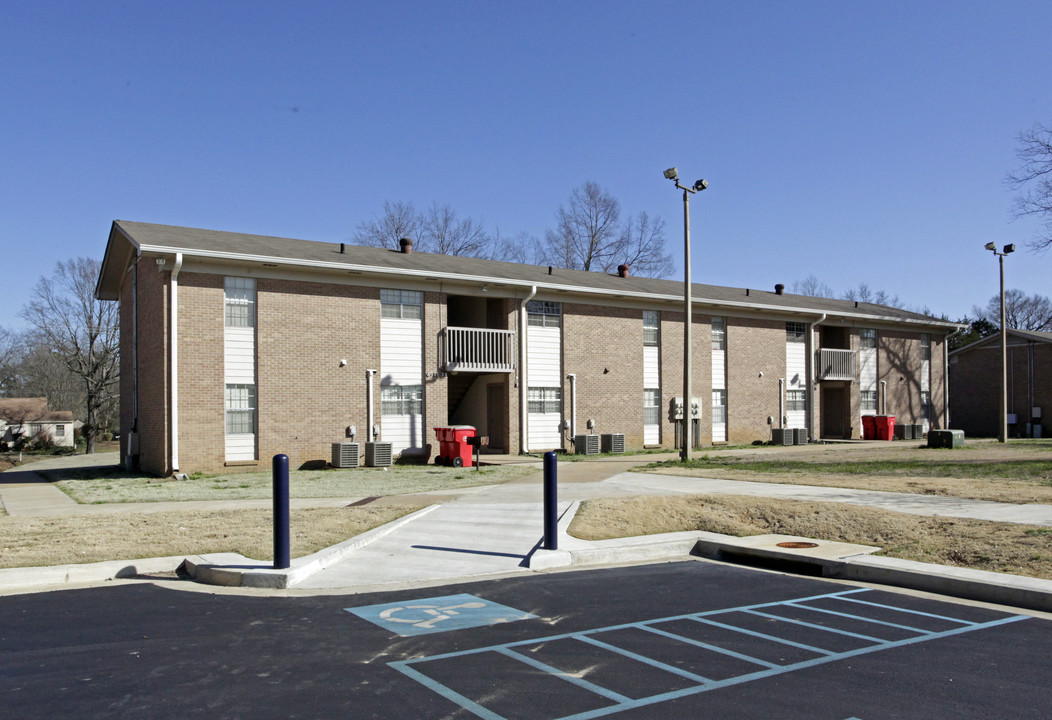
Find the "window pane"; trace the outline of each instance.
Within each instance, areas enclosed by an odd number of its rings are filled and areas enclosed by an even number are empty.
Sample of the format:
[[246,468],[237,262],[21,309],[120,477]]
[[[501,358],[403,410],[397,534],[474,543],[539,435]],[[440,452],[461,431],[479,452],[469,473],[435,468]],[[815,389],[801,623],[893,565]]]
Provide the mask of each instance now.
[[860,347],[863,349],[875,349],[877,346],[877,333],[875,329],[862,329],[860,332]]
[[226,385],[226,434],[248,434],[255,433],[256,415],[256,390],[254,385]]
[[254,327],[256,294],[255,280],[251,278],[228,277],[224,279],[225,311],[225,325],[231,327]]
[[805,404],[805,392],[801,390],[791,390],[786,392],[786,411],[803,411],[806,409]]
[[659,313],[656,311],[643,311],[643,327],[644,345],[649,346],[658,346],[659,333]]
[[787,342],[805,342],[806,324],[799,322],[787,322],[786,324]]
[[724,318],[714,317],[711,322],[712,342],[712,350],[726,350],[726,322]]
[[726,403],[726,390],[721,389],[712,391],[712,423],[725,423],[727,410]]

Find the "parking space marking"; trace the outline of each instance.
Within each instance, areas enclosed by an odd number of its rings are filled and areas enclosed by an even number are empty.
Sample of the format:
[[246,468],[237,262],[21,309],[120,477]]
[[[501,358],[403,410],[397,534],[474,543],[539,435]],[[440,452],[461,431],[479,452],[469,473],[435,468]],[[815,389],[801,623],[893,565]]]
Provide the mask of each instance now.
[[[508,682],[502,677],[464,678],[465,685],[455,689],[426,675],[427,663],[460,658],[481,653],[496,652],[554,678],[565,681],[610,701],[610,705],[550,720],[587,720],[633,709],[872,653],[948,637],[1025,620],[1028,616],[1010,615],[983,622],[929,613],[880,602],[862,600],[857,596],[874,591],[862,588],[789,600],[730,608],[622,624],[392,662],[390,666],[485,720],[506,720],[484,704],[488,690]],[[692,686],[633,699],[615,687],[603,686],[585,679],[578,674],[531,656],[530,647],[543,645],[558,640],[573,640],[581,645],[581,655],[593,663],[612,657],[645,664],[656,671],[692,681]],[[695,646],[756,665],[758,670],[716,680],[663,662],[595,636],[627,629],[641,630],[691,646]],[[809,651],[819,656],[806,660],[780,665],[711,643],[703,642],[653,626],[680,620],[690,620],[730,630],[745,636],[780,643]],[[832,624],[838,619],[890,627],[911,633],[910,637],[889,641],[840,628],[793,619],[771,612],[780,607],[822,612]],[[731,615],[736,613],[766,619],[815,633],[817,646],[735,625]],[[866,642],[865,646],[844,651],[836,651],[821,647],[821,637],[842,636]],[[909,615],[928,617],[952,624],[949,629],[936,631],[904,624]],[[900,613],[907,617],[902,624],[865,616],[866,607],[884,613],[883,617]],[[833,605],[844,603],[843,612],[807,604],[817,602]]]
[[413,636],[495,624],[533,618],[534,615],[468,594],[460,594],[439,597],[350,608],[345,608],[346,611],[384,628],[403,636]]

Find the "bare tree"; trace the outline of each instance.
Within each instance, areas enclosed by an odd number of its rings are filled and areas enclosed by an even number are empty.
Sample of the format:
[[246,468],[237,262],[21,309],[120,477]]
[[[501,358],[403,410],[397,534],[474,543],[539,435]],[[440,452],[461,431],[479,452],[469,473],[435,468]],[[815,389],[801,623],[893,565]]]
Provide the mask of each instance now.
[[620,216],[620,203],[606,190],[590,180],[572,191],[568,204],[556,210],[556,228],[547,230],[540,248],[541,262],[567,268],[594,271],[612,272],[621,264],[631,265],[634,274],[653,277],[663,277],[671,274],[673,267],[671,257],[665,252],[663,231],[664,223],[659,217],[652,221],[644,212],[621,225]]
[[[1035,294],[1029,296],[1019,289],[1011,289],[1005,292],[1005,322],[1009,329],[1032,331],[1052,331],[1052,301],[1048,297]],[[973,313],[978,318],[984,319],[996,327],[1000,327],[1000,296],[996,295],[990,298],[985,308],[973,307]]]
[[473,257],[490,257],[494,251],[490,237],[484,229],[482,223],[471,218],[459,218],[449,205],[438,206],[436,202],[421,218],[421,240],[426,251],[440,254]]
[[811,274],[802,281],[797,281],[793,283],[792,292],[796,294],[813,297],[834,298],[835,294],[831,287],[820,281],[815,275]]
[[905,307],[897,295],[892,296],[883,290],[872,290],[867,283],[861,282],[857,289],[850,289],[844,293],[843,299],[848,300],[901,308]]
[[1013,207],[1016,217],[1033,216],[1042,221],[1042,228],[1037,237],[1028,244],[1035,250],[1044,250],[1052,246],[1052,128],[1041,123],[1037,123],[1030,129],[1021,133],[1018,138],[1017,156],[1021,162],[1020,168],[1006,177],[1006,182],[1011,188],[1023,191],[1016,197]]
[[398,249],[401,238],[417,238],[421,223],[419,214],[411,202],[395,202],[385,201],[383,215],[371,221],[360,223],[353,237],[355,244],[381,248]]
[[21,363],[23,346],[22,339],[18,334],[6,328],[0,327],[0,397],[12,397],[16,396],[17,377]]
[[52,276],[40,278],[33,292],[32,299],[23,309],[22,314],[34,329],[36,335],[83,385],[86,416],[84,430],[88,453],[94,452],[96,435],[105,427],[104,423],[112,414],[117,401],[119,334],[118,304],[96,300],[94,290],[100,267],[100,261],[86,258],[79,258],[68,261],[59,261]]

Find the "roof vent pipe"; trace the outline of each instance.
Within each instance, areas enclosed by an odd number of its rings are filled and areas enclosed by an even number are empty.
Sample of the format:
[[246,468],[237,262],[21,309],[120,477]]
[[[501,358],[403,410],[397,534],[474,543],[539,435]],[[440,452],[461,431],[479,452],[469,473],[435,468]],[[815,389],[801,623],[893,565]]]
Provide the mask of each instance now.
[[778,295],[783,295],[785,287],[784,284],[776,284],[775,287],[775,293]]
[[630,266],[626,264],[622,264],[617,267],[619,277],[624,278],[628,277],[629,275]]
[[553,268],[552,266],[548,266],[548,274],[552,276]]
[[399,241],[401,252],[404,254],[411,254],[413,249],[413,241],[409,238],[403,238]]
[[343,254],[345,253],[345,243],[340,242],[340,253]]

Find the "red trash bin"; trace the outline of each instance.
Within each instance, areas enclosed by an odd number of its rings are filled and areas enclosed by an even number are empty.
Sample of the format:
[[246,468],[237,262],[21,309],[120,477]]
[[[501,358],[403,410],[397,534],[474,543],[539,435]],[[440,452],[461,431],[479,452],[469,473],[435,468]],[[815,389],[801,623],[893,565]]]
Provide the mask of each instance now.
[[894,437],[895,416],[886,415],[880,416],[874,416],[876,424],[876,439],[879,440],[891,441]]
[[876,439],[876,425],[875,416],[869,415],[861,417],[863,429],[863,440],[872,440]]
[[436,464],[450,465],[456,467],[472,467],[472,446],[467,442],[467,438],[475,436],[476,430],[474,426],[462,425],[452,426],[434,427],[440,447],[440,455],[435,459]]

